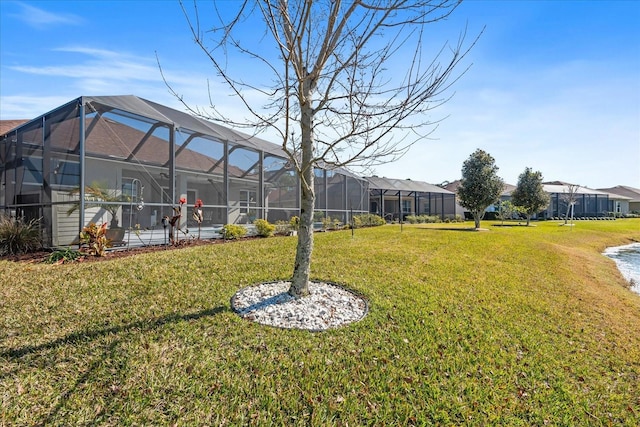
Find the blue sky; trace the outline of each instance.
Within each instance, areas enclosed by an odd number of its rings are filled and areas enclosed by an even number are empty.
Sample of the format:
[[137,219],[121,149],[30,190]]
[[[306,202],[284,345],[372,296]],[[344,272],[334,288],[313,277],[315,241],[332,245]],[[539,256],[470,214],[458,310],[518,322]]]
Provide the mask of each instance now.
[[[513,185],[526,166],[541,171],[546,180],[560,180],[595,188],[629,185],[640,189],[640,1],[494,1],[470,0],[463,3],[451,18],[430,34],[439,43],[455,39],[465,24],[472,35],[486,26],[485,32],[464,64],[472,66],[450,92],[454,98],[433,112],[432,121],[443,120],[428,140],[417,143],[400,161],[375,168],[377,175],[438,183],[459,178],[463,161],[479,147],[494,156],[502,177]],[[14,1],[0,0],[0,119],[34,118],[78,96],[132,94],[180,109],[182,105],[166,90],[155,59],[157,53],[169,82],[191,105],[207,106],[207,80],[216,93],[228,94],[193,41],[177,1]],[[228,99],[228,110],[238,119],[247,115],[231,97],[221,97],[220,106]]]

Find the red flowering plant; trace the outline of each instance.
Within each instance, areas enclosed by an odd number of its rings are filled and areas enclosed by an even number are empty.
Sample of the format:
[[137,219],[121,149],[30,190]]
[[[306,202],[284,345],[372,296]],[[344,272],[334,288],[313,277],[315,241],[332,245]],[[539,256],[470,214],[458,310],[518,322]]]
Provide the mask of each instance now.
[[185,197],[181,197],[179,200],[179,207],[173,207],[173,216],[170,218],[169,223],[170,224],[169,237],[172,244],[177,245],[179,241],[178,234],[178,230],[180,230],[180,219],[182,215],[182,206],[187,202]]
[[198,226],[198,239],[200,239],[201,233],[201,225],[203,221],[203,213],[202,208],[204,204],[203,203],[201,199],[197,199],[195,203],[192,215],[193,219],[197,222]]

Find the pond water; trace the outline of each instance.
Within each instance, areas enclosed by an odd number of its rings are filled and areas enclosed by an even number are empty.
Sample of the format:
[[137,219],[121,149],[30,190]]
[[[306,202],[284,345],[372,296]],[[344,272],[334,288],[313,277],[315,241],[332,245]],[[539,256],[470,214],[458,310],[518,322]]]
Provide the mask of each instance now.
[[616,247],[608,248],[604,251],[603,255],[612,258],[616,263],[624,278],[631,283],[631,290],[637,293],[640,293],[640,243],[634,243],[628,245]]

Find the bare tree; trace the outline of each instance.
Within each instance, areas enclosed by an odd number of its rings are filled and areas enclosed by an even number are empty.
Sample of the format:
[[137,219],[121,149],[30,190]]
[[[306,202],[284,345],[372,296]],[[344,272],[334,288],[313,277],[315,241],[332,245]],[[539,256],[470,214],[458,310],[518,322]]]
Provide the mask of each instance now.
[[565,189],[563,189],[563,193],[560,198],[567,206],[564,221],[565,226],[568,221],[569,215],[571,216],[571,220],[573,224],[574,212],[574,207],[577,203],[577,196],[580,186],[573,184],[567,184]]
[[[281,145],[298,175],[301,188],[301,211],[294,271],[289,293],[296,297],[307,296],[313,245],[314,167],[370,166],[391,161],[405,153],[412,143],[428,135],[435,128],[425,114],[448,99],[443,93],[465,72],[453,73],[478,38],[466,45],[464,30],[453,47],[445,43],[434,50],[426,45],[429,25],[448,18],[460,3],[456,0],[418,1],[414,0],[376,0],[344,2],[340,0],[273,0],[215,3],[210,16],[218,21],[216,26],[205,26],[197,2],[190,9],[181,4],[195,41],[213,64],[213,68],[251,114],[252,120],[240,123],[229,119],[211,102],[210,109],[191,108],[195,114],[236,126],[245,125],[259,130],[269,128],[274,129],[281,139]],[[251,65],[252,77],[240,76],[229,67],[230,51],[239,52]],[[256,25],[265,30],[258,45],[247,42],[247,34],[256,34]],[[257,93],[266,101],[260,107],[254,102]],[[231,15],[228,11],[230,5],[238,6]],[[265,76],[269,76],[270,84],[262,83]],[[189,108],[181,96],[175,94]]]

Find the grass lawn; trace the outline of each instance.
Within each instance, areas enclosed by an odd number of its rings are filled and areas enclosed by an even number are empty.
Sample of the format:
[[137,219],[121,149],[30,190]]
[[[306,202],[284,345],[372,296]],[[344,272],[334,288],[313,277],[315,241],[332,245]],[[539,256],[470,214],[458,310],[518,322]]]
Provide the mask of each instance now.
[[489,232],[466,232],[430,225],[394,225],[359,230],[316,234],[312,278],[340,283],[368,297],[371,312],[361,322],[320,333],[278,329],[245,321],[230,311],[229,299],[239,288],[259,282],[290,278],[296,241],[293,237],[263,239],[158,252],[97,263],[54,265],[0,262],[0,425],[423,425],[637,425],[640,421],[640,296],[629,291],[612,261],[600,254],[605,247],[640,241],[640,220],[580,221],[573,227],[559,227],[557,222],[536,223],[537,227],[493,227],[491,222],[481,223]]

